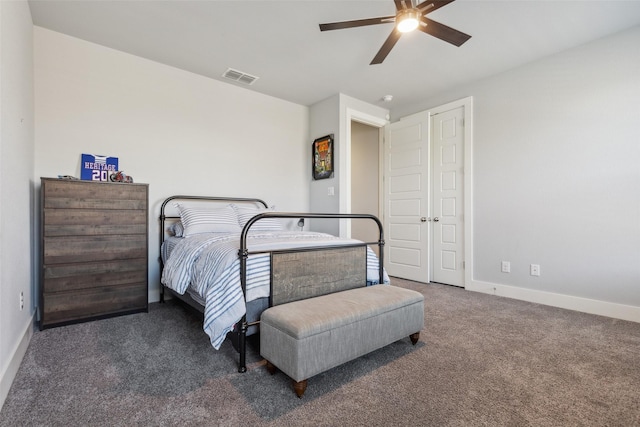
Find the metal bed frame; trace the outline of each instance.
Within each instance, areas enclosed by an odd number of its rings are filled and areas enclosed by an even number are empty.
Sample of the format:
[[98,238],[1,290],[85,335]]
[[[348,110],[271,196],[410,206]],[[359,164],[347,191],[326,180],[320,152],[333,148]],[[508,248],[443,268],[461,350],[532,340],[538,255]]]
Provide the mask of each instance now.
[[[378,245],[379,283],[384,283],[384,236],[382,223],[375,215],[365,214],[306,213],[298,212],[265,212],[257,215],[248,220],[241,232],[238,254],[240,261],[240,276],[243,295],[246,303],[247,260],[249,255],[271,253],[272,263],[271,279],[273,282],[273,254],[281,253],[327,251],[334,249],[354,248],[371,245]],[[372,220],[377,224],[379,233],[378,241],[338,245],[306,247],[302,248],[252,251],[248,251],[247,240],[248,233],[252,225],[264,218],[301,219],[365,219]],[[164,243],[166,232],[165,228],[167,220],[179,220],[179,216],[165,216],[166,205],[172,200],[195,200],[221,202],[236,202],[260,204],[265,207],[269,207],[262,199],[248,198],[189,196],[179,195],[167,198],[161,205],[160,222],[160,246]],[[248,322],[245,313],[238,323],[238,350],[239,354],[238,373],[246,372],[246,342],[248,327],[259,325],[260,321]],[[182,296],[169,289],[171,293],[194,308],[195,301],[191,302]],[[160,302],[164,302],[165,285],[161,285]],[[160,256],[161,269],[165,267]],[[367,268],[365,263],[365,274]]]

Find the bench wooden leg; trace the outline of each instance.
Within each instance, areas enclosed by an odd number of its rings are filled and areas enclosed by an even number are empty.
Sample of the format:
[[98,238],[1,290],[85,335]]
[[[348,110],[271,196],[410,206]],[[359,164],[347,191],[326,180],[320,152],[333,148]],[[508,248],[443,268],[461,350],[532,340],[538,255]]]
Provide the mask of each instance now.
[[268,372],[272,375],[274,375],[277,371],[277,369],[275,365],[268,361],[266,361],[266,368]]
[[306,390],[307,386],[307,379],[298,382],[294,381],[293,382],[293,387],[296,394],[301,399],[303,395]]
[[411,334],[410,337],[412,344],[415,345],[418,341],[420,336],[420,332],[416,332],[418,333]]

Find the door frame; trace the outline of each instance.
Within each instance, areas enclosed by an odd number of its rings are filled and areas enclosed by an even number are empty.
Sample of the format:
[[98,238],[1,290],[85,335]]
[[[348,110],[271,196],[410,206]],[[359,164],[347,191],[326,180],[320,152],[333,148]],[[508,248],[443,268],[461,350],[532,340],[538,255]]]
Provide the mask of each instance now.
[[[352,143],[351,138],[351,122],[354,121],[380,129],[389,123],[388,120],[356,110],[352,108],[346,108],[345,121],[344,143],[339,146],[340,160],[339,166],[341,171],[348,171],[339,181],[339,211],[345,213],[351,213],[351,147]],[[340,237],[351,238],[351,222],[342,218],[339,222],[339,233]],[[384,212],[380,210],[383,202],[383,190],[382,186],[383,174],[383,159],[379,154],[379,183],[378,187],[379,193],[379,212]],[[382,153],[381,135],[379,135],[379,152]]]
[[[473,162],[473,146],[472,141],[473,133],[472,129],[473,123],[473,97],[470,96],[438,106],[427,110],[429,117],[429,126],[431,126],[432,116],[463,106],[464,134],[464,208],[463,212],[464,232],[464,260],[465,264],[464,273],[464,285],[465,289],[472,285],[473,275],[473,222],[473,176],[472,172]],[[433,169],[432,165],[433,159],[433,155],[430,162],[429,181],[431,186]],[[432,144],[431,129],[430,129],[428,138],[429,152],[431,153]],[[432,263],[430,259],[429,264],[429,281],[431,281],[433,274]],[[432,199],[433,195],[430,189],[429,201],[428,202],[431,210]]]

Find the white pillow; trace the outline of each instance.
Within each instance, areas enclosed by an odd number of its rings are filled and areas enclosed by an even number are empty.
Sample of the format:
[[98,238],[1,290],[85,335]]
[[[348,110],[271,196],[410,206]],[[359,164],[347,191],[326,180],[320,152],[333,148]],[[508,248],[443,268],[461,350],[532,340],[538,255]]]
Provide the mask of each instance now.
[[183,235],[186,237],[196,234],[216,232],[241,232],[236,212],[231,205],[221,208],[214,209],[188,206],[180,203],[175,204],[180,212],[181,221],[184,229]]
[[[239,206],[234,204],[233,207],[236,211],[240,227],[243,228],[252,217],[258,214],[268,212],[274,212],[274,208],[259,208],[247,206]],[[280,231],[284,229],[282,221],[280,218],[263,218],[252,224],[250,231]]]

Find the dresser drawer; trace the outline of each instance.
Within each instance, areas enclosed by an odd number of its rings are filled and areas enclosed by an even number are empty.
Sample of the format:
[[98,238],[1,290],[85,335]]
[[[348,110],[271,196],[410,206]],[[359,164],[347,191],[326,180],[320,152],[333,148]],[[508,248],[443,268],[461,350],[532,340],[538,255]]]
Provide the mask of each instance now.
[[147,256],[147,235],[126,235],[124,236],[112,235],[110,236],[97,236],[49,237],[44,239],[44,265],[64,263],[94,262],[122,259],[141,258]]
[[143,210],[129,210],[89,209],[44,209],[44,228],[43,232],[45,237],[66,236],[103,235],[147,234],[147,212]]
[[137,184],[121,184],[79,181],[52,180],[47,178],[42,186],[43,208],[64,209],[97,209],[126,210],[134,209],[147,210],[147,185]]
[[46,291],[49,293],[62,292],[71,290],[123,285],[127,284],[145,282],[147,278],[147,258],[107,261],[83,263],[63,264],[52,264],[44,267],[44,278]]
[[51,326],[55,324],[71,322],[99,317],[104,317],[126,312],[145,311],[147,307],[147,297],[146,282],[134,284],[83,290],[71,292],[43,293],[43,309],[41,323],[41,327]]

